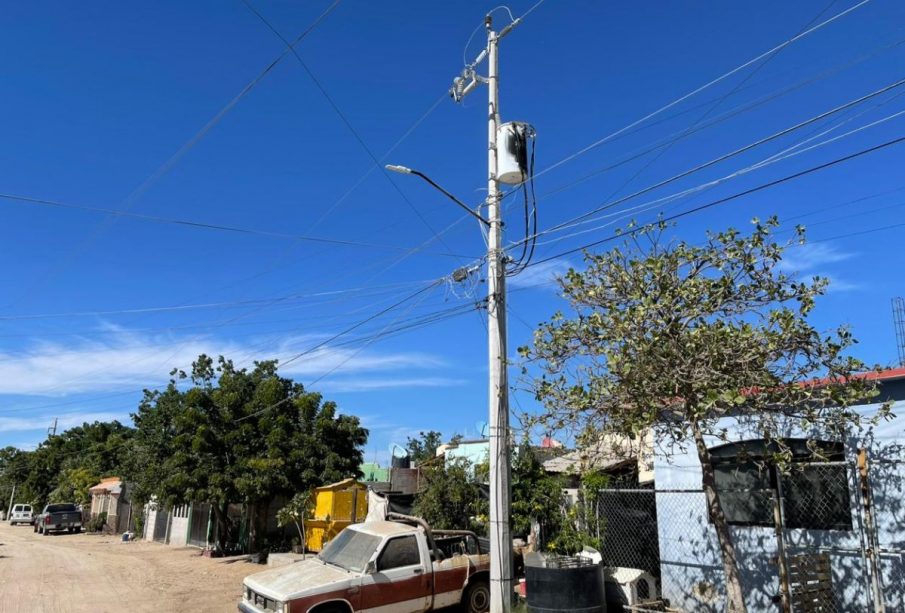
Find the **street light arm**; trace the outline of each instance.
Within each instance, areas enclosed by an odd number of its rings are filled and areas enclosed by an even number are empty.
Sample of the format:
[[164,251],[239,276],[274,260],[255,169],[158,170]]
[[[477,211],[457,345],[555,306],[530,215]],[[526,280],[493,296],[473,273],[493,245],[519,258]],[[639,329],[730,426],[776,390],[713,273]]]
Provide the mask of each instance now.
[[484,225],[488,227],[491,225],[489,221],[472,209],[448,191],[435,182],[422,172],[415,170],[411,170],[411,173],[421,178],[450,199],[472,216],[481,221]]
[[395,165],[385,165],[386,169],[395,172],[403,174],[409,174],[416,175],[439,191],[463,209],[469,214],[477,219],[489,228],[491,223],[485,218],[473,210],[467,205],[423,173],[419,171],[411,169],[407,167]]

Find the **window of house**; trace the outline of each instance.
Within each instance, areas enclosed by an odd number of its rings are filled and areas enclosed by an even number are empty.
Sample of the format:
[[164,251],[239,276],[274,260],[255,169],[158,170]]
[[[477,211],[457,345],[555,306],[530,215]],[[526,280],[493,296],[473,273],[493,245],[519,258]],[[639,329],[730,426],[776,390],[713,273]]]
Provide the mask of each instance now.
[[743,441],[715,447],[711,451],[716,483],[727,519],[731,525],[773,527],[773,491],[778,490],[782,492],[784,528],[823,530],[852,530],[851,502],[847,466],[837,463],[844,459],[843,444],[836,442],[817,442],[821,453],[828,461],[815,462],[805,439],[788,439],[783,442],[790,448],[793,458],[788,472],[783,474],[771,463],[770,457],[777,449],[776,444],[762,440]]
[[387,542],[377,561],[377,570],[381,571],[420,564],[420,557],[415,536],[414,535],[395,538]]

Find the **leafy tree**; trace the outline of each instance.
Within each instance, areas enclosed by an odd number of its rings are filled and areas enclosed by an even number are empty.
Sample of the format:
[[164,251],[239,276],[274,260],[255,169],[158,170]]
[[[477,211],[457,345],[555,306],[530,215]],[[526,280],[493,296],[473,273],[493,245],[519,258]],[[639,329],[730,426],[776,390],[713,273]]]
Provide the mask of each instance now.
[[[147,392],[134,417],[137,429],[135,452],[140,461],[133,465],[130,477],[136,481],[136,491],[145,496],[155,495],[166,504],[210,501],[218,523],[218,539],[223,547],[231,530],[225,506],[236,501],[248,503],[251,515],[249,545],[252,552],[263,548],[268,510],[276,496],[288,497],[326,483],[360,475],[359,468],[368,433],[356,417],[337,414],[336,403],[323,401],[319,394],[308,392],[299,384],[278,375],[276,361],[256,362],[252,370],[234,368],[232,362],[220,356],[216,366],[211,358],[202,354],[194,364],[190,375],[176,371],[167,389],[159,393]],[[180,391],[178,383],[189,378],[190,388]]]
[[416,438],[409,437],[406,447],[410,458],[415,465],[419,465],[424,462],[433,459],[436,455],[436,450],[442,443],[442,433],[432,430],[427,432],[419,432],[419,436]]
[[475,481],[473,467],[464,457],[423,467],[421,472],[422,484],[415,501],[413,512],[437,529],[464,529],[476,527],[478,517],[487,514],[487,503],[481,493],[479,484]]
[[49,493],[48,502],[72,502],[88,507],[91,501],[89,489],[100,481],[102,476],[85,467],[78,467],[65,470],[58,479],[56,488]]
[[[520,347],[520,354],[540,367],[541,373],[533,379],[533,389],[544,406],[538,420],[549,427],[576,426],[579,441],[598,442],[605,436],[635,437],[654,427],[662,444],[692,441],[701,464],[708,511],[718,539],[730,610],[745,611],[735,549],[717,489],[706,436],[724,436],[725,420],[742,420],[782,447],[779,435],[790,425],[840,434],[860,425],[861,419],[851,406],[875,393],[872,382],[851,375],[866,368],[862,362],[846,355],[855,341],[846,328],[823,334],[807,321],[817,298],[825,292],[827,281],[817,277],[805,282],[786,274],[780,265],[785,247],[771,237],[778,223],[773,217],[765,223],[753,220],[753,231],[747,236],[734,229],[708,234],[702,246],[663,241],[664,224],[633,229],[621,246],[601,255],[586,254],[587,270],[570,270],[559,283],[576,316],[569,318],[558,312],[535,332],[533,347]],[[804,243],[804,230],[798,227],[797,241]],[[817,376],[826,378],[819,386],[811,383]]]
[[565,518],[566,502],[563,492],[564,483],[562,478],[547,474],[527,443],[521,445],[515,457],[512,467],[511,526],[513,533],[517,535],[528,535],[531,531],[533,522],[537,522],[540,529],[538,544],[538,549],[544,549],[565,527],[567,523]]
[[16,489],[16,501],[32,501],[32,496],[23,486],[29,471],[29,460],[32,453],[20,450],[16,447],[8,446],[0,450],[0,509],[6,510],[14,488]]
[[[27,470],[21,485],[23,493],[32,504],[41,507],[48,502],[52,491],[61,494],[69,486],[62,483],[73,475],[69,471],[83,468],[87,473],[81,475],[91,474],[96,476],[119,475],[126,456],[125,448],[135,431],[117,421],[87,423],[67,430],[58,435],[48,437],[35,451],[27,453]],[[63,484],[63,489],[57,490]]]

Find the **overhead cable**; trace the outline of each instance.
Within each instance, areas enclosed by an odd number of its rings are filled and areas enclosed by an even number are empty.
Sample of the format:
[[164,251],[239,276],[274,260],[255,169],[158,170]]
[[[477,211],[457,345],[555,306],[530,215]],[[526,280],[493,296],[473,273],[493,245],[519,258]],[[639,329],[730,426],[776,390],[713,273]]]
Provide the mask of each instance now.
[[[856,152],[760,185],[692,208],[670,216],[664,217],[660,221],[669,222],[737,199],[802,177],[881,150],[905,142],[905,136],[897,138]],[[536,261],[531,266],[537,265],[619,239],[625,236],[639,232],[642,228],[635,228],[624,233],[612,236],[555,254]]]
[[537,177],[541,176],[583,155],[627,131],[677,105],[763,59],[771,55],[863,6],[872,0],[863,0],[854,5],[788,39],[784,42],[766,51],[712,80],[706,83],[637,120],[605,136],[538,172]]

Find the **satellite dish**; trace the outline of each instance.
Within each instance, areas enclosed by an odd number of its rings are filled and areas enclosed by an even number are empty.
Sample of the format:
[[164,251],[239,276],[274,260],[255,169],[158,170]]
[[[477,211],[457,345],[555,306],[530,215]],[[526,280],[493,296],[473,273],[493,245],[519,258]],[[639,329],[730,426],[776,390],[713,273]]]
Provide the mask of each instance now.
[[404,447],[396,443],[391,443],[389,447],[390,456],[394,458],[405,458],[409,456],[408,450]]
[[479,421],[475,423],[475,428],[480,438],[484,438],[488,436],[488,426],[487,422],[483,421]]

